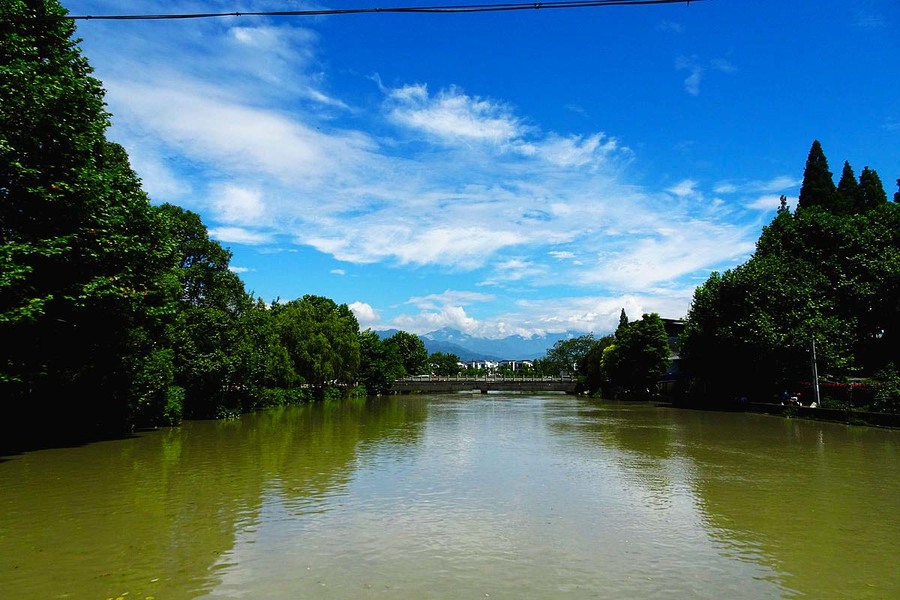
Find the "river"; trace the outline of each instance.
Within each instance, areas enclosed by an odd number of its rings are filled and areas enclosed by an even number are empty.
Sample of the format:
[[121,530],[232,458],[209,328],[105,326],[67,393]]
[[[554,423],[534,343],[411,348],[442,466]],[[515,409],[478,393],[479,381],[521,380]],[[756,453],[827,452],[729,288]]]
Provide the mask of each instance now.
[[229,421],[196,421],[119,440],[0,457],[0,598],[12,600],[80,599],[189,600],[202,598],[345,599],[768,598],[900,598],[900,431],[746,414],[694,411],[555,395],[468,394],[416,395],[310,405],[262,412]]

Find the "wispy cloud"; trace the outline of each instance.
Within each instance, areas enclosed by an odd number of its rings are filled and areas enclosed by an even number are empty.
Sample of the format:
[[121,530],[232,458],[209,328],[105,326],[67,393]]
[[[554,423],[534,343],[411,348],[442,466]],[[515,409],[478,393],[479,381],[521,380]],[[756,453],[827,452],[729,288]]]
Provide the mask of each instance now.
[[854,26],[864,29],[871,29],[884,27],[886,23],[882,15],[870,11],[860,10],[856,14],[853,20]]
[[430,95],[425,84],[415,84],[390,90],[388,98],[391,102],[389,117],[402,126],[425,133],[434,141],[447,144],[477,142],[482,142],[501,145],[510,143],[523,135],[524,127],[507,106],[497,102],[467,95],[454,88],[443,90],[434,96]]
[[491,301],[495,299],[495,295],[468,291],[451,290],[447,290],[443,293],[411,298],[405,303],[415,306],[420,309],[427,310],[433,310],[450,306],[464,306],[476,303]]
[[[699,202],[709,190],[688,172],[666,190],[649,190],[628,175],[634,153],[617,138],[600,131],[572,134],[543,130],[511,104],[452,86],[433,88],[418,82],[386,86],[377,78],[358,78],[375,100],[345,99],[332,90],[318,63],[318,35],[308,29],[286,25],[249,26],[228,20],[198,23],[187,37],[172,35],[161,45],[137,36],[117,41],[133,48],[125,55],[110,47],[101,72],[115,124],[111,135],[126,146],[154,201],[171,201],[203,214],[211,236],[223,242],[258,247],[260,252],[285,252],[302,246],[358,266],[377,263],[405,269],[434,269],[442,273],[470,272],[496,295],[460,290],[409,299],[410,313],[383,323],[382,310],[360,300],[351,306],[363,326],[395,326],[419,333],[447,325],[468,331],[603,327],[626,303],[636,311],[683,312],[697,277],[753,249],[754,228],[727,225],[719,202]],[[585,290],[559,302],[521,304],[503,317],[475,319],[475,307],[495,302],[512,288],[530,290],[563,286]],[[678,69],[688,71],[685,88],[698,95],[704,73],[734,71],[730,63],[689,58],[678,60]]]
[[209,236],[226,244],[231,243],[236,243],[248,245],[259,245],[271,243],[274,240],[272,236],[262,232],[259,232],[239,227],[213,227],[208,230]]
[[684,26],[680,23],[669,21],[663,21],[657,26],[657,30],[660,31],[678,34],[682,34],[685,30]]
[[695,181],[690,179],[686,179],[671,187],[665,190],[679,197],[686,197],[696,195],[696,186],[699,184]]
[[[747,207],[753,209],[763,211],[775,211],[781,206],[781,195],[762,195],[754,199],[747,203]],[[785,196],[787,200],[787,206],[791,208],[795,207],[797,203],[797,198]]]
[[710,71],[725,73],[733,73],[737,71],[737,67],[729,60],[722,58],[716,58],[708,61],[704,61],[695,56],[679,56],[675,62],[676,70],[689,72],[683,82],[684,88],[687,93],[693,96],[698,96],[700,93],[700,85],[706,74]]

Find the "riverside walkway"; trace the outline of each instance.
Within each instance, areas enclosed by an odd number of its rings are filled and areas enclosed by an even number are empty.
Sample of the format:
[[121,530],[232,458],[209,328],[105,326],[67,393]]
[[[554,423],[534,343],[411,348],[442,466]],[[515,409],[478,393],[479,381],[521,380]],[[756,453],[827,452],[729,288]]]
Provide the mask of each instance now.
[[499,376],[477,377],[455,376],[422,376],[405,378],[395,381],[392,387],[395,393],[406,394],[417,392],[422,393],[439,393],[473,391],[479,391],[483,394],[493,391],[552,392],[564,392],[573,395],[576,391],[576,382],[573,378],[565,377],[507,377]]

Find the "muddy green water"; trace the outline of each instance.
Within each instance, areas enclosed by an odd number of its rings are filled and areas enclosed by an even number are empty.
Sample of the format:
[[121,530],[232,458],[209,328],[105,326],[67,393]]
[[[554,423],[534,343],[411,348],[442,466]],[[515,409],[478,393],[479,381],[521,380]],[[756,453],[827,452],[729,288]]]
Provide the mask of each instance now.
[[743,414],[724,414],[585,400],[562,395],[459,395],[403,397],[309,406],[259,413],[230,422],[195,422],[126,439],[70,448],[42,450],[0,459],[0,598],[14,600],[65,598],[183,600],[201,598],[327,599],[778,598],[900,598],[900,432]]

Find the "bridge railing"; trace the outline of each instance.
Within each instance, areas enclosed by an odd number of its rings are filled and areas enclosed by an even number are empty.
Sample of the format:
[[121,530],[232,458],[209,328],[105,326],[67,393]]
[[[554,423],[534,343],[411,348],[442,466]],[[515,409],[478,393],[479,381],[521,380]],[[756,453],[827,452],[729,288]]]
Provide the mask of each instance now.
[[420,376],[411,376],[398,379],[399,382],[459,382],[463,383],[472,382],[536,382],[559,383],[567,383],[574,382],[576,378],[569,376],[552,376],[540,375],[536,376],[528,375],[514,375],[510,376],[500,375],[469,376],[463,375],[451,375],[447,376],[437,375],[422,375]]

